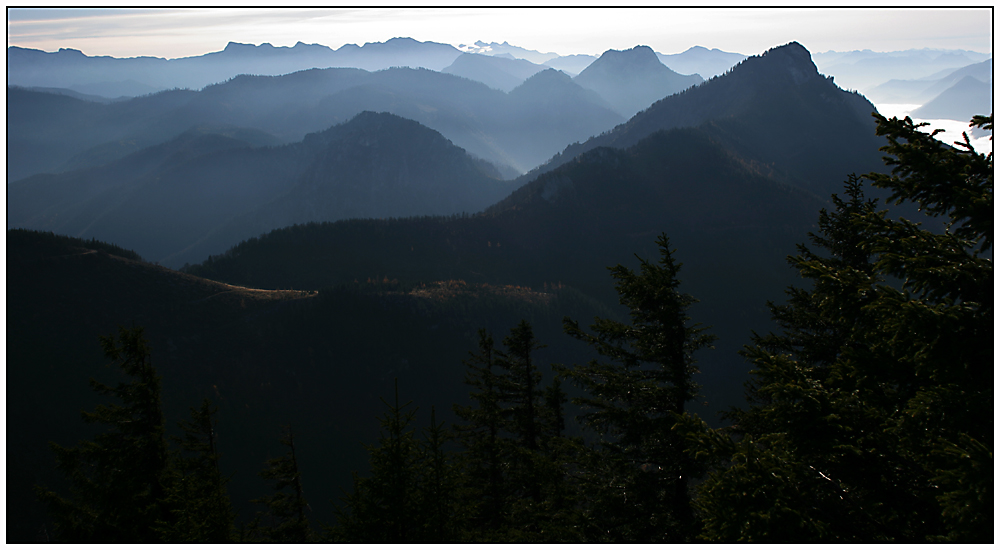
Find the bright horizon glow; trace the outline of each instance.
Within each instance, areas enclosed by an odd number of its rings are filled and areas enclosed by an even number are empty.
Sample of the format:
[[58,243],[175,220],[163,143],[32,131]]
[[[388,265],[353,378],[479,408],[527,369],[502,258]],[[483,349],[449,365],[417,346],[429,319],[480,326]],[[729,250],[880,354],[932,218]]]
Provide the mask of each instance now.
[[8,45],[53,52],[61,48],[74,48],[90,56],[179,58],[220,51],[230,42],[292,46],[297,42],[316,43],[336,49],[344,45],[386,41],[398,36],[459,46],[481,41],[507,43],[542,53],[599,55],[609,49],[627,49],[642,43],[663,54],[680,53],[695,45],[750,55],[796,40],[813,53],[856,50],[893,51],[915,48],[962,49],[992,54],[992,4],[976,8],[947,9],[931,8],[632,8],[228,8],[7,8]]

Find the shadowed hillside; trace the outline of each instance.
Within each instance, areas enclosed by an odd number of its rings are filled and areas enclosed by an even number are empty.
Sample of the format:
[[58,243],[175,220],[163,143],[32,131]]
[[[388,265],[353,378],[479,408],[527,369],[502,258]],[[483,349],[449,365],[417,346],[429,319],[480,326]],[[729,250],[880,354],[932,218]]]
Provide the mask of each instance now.
[[[90,378],[114,385],[122,374],[107,367],[97,336],[115,334],[119,325],[144,327],[152,348],[152,361],[163,382],[162,399],[168,434],[177,434],[176,424],[207,396],[219,409],[217,429],[222,471],[233,476],[227,487],[244,522],[255,508],[248,501],[266,493],[267,485],[255,475],[266,459],[281,452],[277,440],[280,426],[291,423],[295,430],[301,470],[311,495],[338,495],[339,487],[350,488],[352,470],[367,472],[367,454],[360,443],[377,439],[381,397],[390,395],[396,378],[407,397],[421,404],[421,423],[434,404],[440,420],[452,421],[451,404],[468,400],[462,361],[476,345],[476,328],[484,327],[500,335],[525,318],[551,347],[538,356],[541,361],[586,361],[587,350],[562,334],[562,315],[588,318],[610,312],[572,289],[537,289],[447,281],[408,285],[381,279],[317,291],[263,290],[218,283],[139,261],[134,254],[106,244],[13,229],[7,234],[8,285],[19,290],[8,299],[8,383],[19,390],[8,395],[8,469],[18,472],[9,484],[8,541],[40,541],[53,531],[33,493],[34,484],[65,490],[47,442],[71,445],[94,434],[80,419],[80,411],[106,401],[87,385]],[[333,521],[330,501],[314,497],[311,506],[315,521]]]

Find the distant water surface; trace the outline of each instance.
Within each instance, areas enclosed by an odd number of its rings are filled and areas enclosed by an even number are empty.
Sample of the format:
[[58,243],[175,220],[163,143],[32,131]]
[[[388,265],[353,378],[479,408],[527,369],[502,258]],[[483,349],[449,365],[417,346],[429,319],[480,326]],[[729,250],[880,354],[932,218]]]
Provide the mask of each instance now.
[[[959,121],[947,119],[925,119],[913,118],[914,122],[926,122],[930,124],[924,131],[939,129],[945,130],[937,135],[938,139],[948,144],[952,144],[957,141],[963,141],[962,132],[970,132],[969,121]],[[920,107],[920,104],[877,104],[876,107],[879,113],[888,118],[896,117],[901,118]],[[993,144],[989,135],[974,136],[970,133],[969,137],[972,145],[977,152],[986,154],[992,151]]]

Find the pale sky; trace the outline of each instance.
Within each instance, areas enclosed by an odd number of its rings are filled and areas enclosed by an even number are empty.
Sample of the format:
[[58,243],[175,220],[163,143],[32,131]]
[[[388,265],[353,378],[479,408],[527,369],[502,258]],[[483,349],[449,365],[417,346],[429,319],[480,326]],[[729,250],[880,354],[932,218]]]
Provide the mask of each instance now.
[[173,8],[151,9],[123,8],[23,8],[7,10],[8,45],[52,51],[62,48],[75,48],[91,56],[106,55],[118,57],[149,56],[172,58],[192,56],[222,50],[229,41],[290,47],[298,41],[322,44],[335,49],[347,43],[383,42],[397,36],[457,45],[494,41],[561,55],[580,53],[597,55],[609,49],[626,49],[642,43],[663,54],[678,53],[695,45],[752,55],[794,40],[812,52],[861,50],[890,51],[917,48],[963,49],[992,53],[992,1],[978,8],[956,9],[907,8],[875,9],[851,8],[545,8],[363,8],[341,9],[315,8]]

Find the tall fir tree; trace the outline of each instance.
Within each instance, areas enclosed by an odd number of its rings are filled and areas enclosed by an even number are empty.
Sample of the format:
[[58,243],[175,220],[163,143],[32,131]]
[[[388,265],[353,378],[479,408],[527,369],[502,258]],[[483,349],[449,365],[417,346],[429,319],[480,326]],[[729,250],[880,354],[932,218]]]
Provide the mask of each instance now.
[[267,460],[265,469],[259,473],[260,477],[272,482],[273,494],[251,501],[266,506],[266,512],[257,515],[249,527],[249,538],[254,541],[284,543],[304,543],[313,539],[306,513],[309,508],[304,496],[300,472],[296,455],[294,435],[289,425],[279,439],[281,444],[289,448],[283,456]]
[[541,386],[542,375],[538,368],[534,352],[544,347],[535,339],[533,329],[527,321],[522,321],[503,339],[503,348],[495,348],[492,336],[480,329],[479,351],[465,361],[468,368],[466,381],[472,388],[472,406],[455,406],[455,412],[465,423],[454,426],[464,450],[459,455],[461,500],[470,511],[465,536],[468,540],[484,542],[570,542],[579,540],[575,512],[576,500],[567,473],[568,454],[571,448],[563,437],[565,395],[556,379],[547,389]]
[[419,444],[411,427],[416,411],[409,402],[400,405],[397,379],[393,404],[383,401],[388,410],[379,420],[382,430],[378,444],[366,447],[370,455],[371,470],[369,477],[364,478],[354,474],[352,491],[343,497],[343,505],[336,509],[337,524],[330,529],[330,536],[334,541],[356,543],[394,543],[421,542],[421,512],[419,508],[419,483],[421,460]]
[[479,338],[478,353],[471,353],[465,364],[467,368],[465,382],[474,389],[470,393],[473,405],[454,405],[455,414],[465,423],[455,425],[454,430],[465,451],[458,457],[460,473],[459,494],[465,503],[470,532],[464,537],[473,540],[489,540],[488,534],[500,529],[509,513],[507,487],[504,481],[506,465],[506,442],[502,435],[503,422],[496,368],[502,357],[502,351],[495,349],[493,337],[484,328],[478,331]]
[[233,509],[226,487],[226,481],[219,470],[216,429],[213,415],[218,411],[206,397],[199,409],[191,408],[191,420],[185,420],[178,423],[184,434],[182,438],[174,438],[181,448],[173,458],[174,467],[170,471],[167,495],[163,503],[171,511],[172,523],[161,523],[158,529],[164,542],[185,543],[220,543],[232,541],[234,536],[233,528],[236,515]]
[[93,412],[83,412],[84,422],[108,426],[108,430],[95,436],[94,441],[82,441],[75,449],[52,444],[58,467],[70,481],[73,496],[68,498],[39,487],[39,497],[49,508],[59,537],[68,542],[111,543],[151,543],[161,540],[156,528],[158,522],[173,522],[162,502],[166,494],[168,454],[160,396],[162,383],[152,364],[149,346],[141,327],[125,328],[120,326],[118,340],[113,335],[99,338],[106,357],[130,379],[113,387],[91,380],[90,384],[99,394],[116,398],[121,404],[98,405]]
[[431,407],[431,423],[424,431],[423,441],[419,442],[421,461],[419,468],[419,483],[416,508],[419,512],[420,522],[419,529],[415,539],[422,542],[445,542],[458,540],[460,526],[463,522],[462,511],[459,506],[456,491],[458,485],[457,476],[457,468],[449,452],[445,448],[452,436],[444,427],[444,423],[437,423],[435,407]]
[[564,323],[566,333],[591,345],[603,359],[564,370],[564,375],[584,390],[587,396],[573,400],[586,409],[581,418],[598,437],[598,444],[584,456],[584,475],[588,500],[588,540],[614,542],[683,542],[691,540],[696,531],[689,495],[689,484],[703,472],[698,463],[687,454],[685,438],[674,427],[678,424],[684,426],[685,405],[697,395],[697,386],[691,379],[696,370],[693,353],[713,341],[698,324],[691,324],[687,310],[696,300],[678,290],[680,282],[676,275],[682,265],[675,260],[666,235],[657,238],[661,258],[657,264],[641,258],[639,274],[621,265],[610,268],[621,302],[629,311],[631,324],[599,318],[590,327],[594,334],[585,333],[576,321],[567,318]]
[[[992,541],[992,154],[975,153],[968,141],[949,148],[911,121],[878,117],[878,134],[889,137],[886,159],[892,174],[867,174],[876,186],[892,190],[892,201],[915,203],[926,215],[947,217],[944,231],[930,231],[907,219],[894,220],[864,199],[861,182],[852,176],[846,185],[846,200],[834,197],[835,211],[820,213],[820,235],[810,235],[814,245],[827,251],[821,255],[801,246],[799,255],[789,259],[813,288],[789,290],[788,305],[770,307],[783,333],[757,337],[744,353],[754,366],[748,409],[734,412],[736,442],[718,431],[703,439],[702,452],[720,461],[701,488],[698,503],[705,520],[704,538],[715,541],[847,542]],[[992,117],[972,121],[991,129]]]
[[504,406],[502,414],[507,421],[507,429],[517,439],[512,448],[513,452],[510,476],[517,497],[530,499],[534,504],[541,501],[541,481],[535,464],[540,446],[542,413],[540,385],[541,376],[533,357],[534,352],[543,347],[534,337],[533,328],[523,319],[503,341],[506,351],[502,356],[500,367],[503,374],[499,377],[500,399]]

